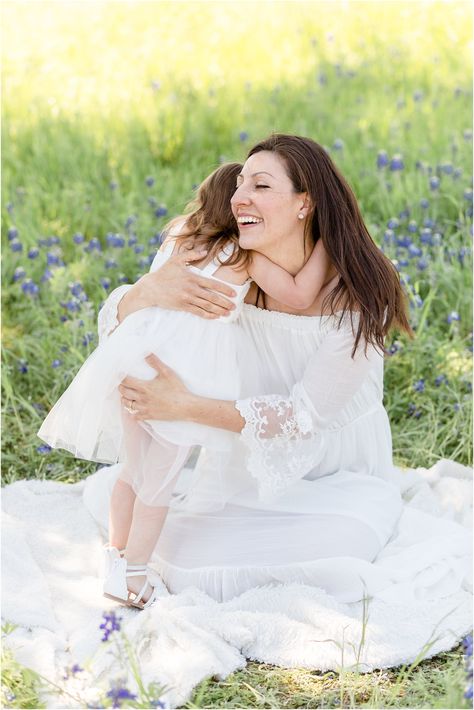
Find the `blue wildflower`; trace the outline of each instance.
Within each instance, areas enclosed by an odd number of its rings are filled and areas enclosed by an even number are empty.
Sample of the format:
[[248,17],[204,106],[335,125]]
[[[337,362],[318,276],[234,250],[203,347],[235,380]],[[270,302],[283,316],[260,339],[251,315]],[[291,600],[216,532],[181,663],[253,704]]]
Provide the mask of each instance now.
[[109,233],[106,237],[106,241],[108,246],[111,246],[117,248],[121,248],[125,246],[125,240],[121,235],[117,234]]
[[423,306],[424,301],[423,300],[419,294],[415,294],[412,300],[412,303],[414,306],[419,308]]
[[23,359],[21,360],[19,360],[17,368],[19,372],[25,374],[28,372],[28,368],[27,361]]
[[47,256],[47,265],[58,265],[59,263],[59,259],[58,255],[48,252],[46,256]]
[[433,242],[432,232],[430,228],[423,228],[420,232],[420,240],[422,244],[428,244],[432,246]]
[[156,233],[149,239],[148,244],[149,246],[153,246],[161,244],[162,238],[161,233]]
[[[85,347],[95,339],[95,335],[93,333],[89,332],[87,332],[84,336],[82,340],[82,345]],[[82,324],[83,326],[83,321]]]
[[473,200],[473,193],[472,189],[468,189],[470,188],[464,190],[463,196],[466,201],[472,202]]
[[23,267],[20,266],[15,269],[13,276],[13,282],[15,282],[19,280],[22,280],[26,275],[26,273]]
[[43,444],[35,448],[37,452],[38,453],[43,454],[47,454],[51,452],[52,448],[47,444]]
[[392,229],[388,229],[384,231],[384,236],[383,238],[385,243],[393,243],[393,242],[395,238],[395,233]]
[[154,185],[155,181],[155,180],[152,176],[148,176],[145,180],[145,182],[148,187],[152,187]]
[[39,249],[36,247],[32,248],[28,251],[28,258],[31,259],[35,259],[39,254]]
[[37,285],[32,279],[28,278],[22,283],[22,287],[21,287],[23,292],[28,295],[35,296],[37,295],[39,291],[39,287]]
[[440,180],[438,176],[431,176],[429,180],[429,185],[431,190],[434,191],[439,189],[440,184]]
[[156,209],[154,215],[158,218],[165,216],[168,214],[168,210],[167,210],[166,206],[162,205]]
[[158,203],[156,199],[152,196],[149,196],[148,198],[148,202],[152,208],[156,207]]
[[134,253],[138,254],[143,252],[144,250],[144,245],[140,244],[137,244],[134,248]]
[[115,631],[120,631],[120,622],[122,619],[122,617],[116,615],[114,611],[104,612],[102,616],[103,616],[104,622],[100,624],[99,629],[103,631],[102,643],[103,642],[107,641],[110,635]]
[[416,221],[414,220],[410,220],[407,227],[409,232],[414,233],[416,233],[418,229],[418,226]]
[[111,280],[110,279],[106,277],[102,277],[100,280],[100,282],[104,289],[107,290],[109,289],[111,284]]
[[422,198],[419,203],[421,208],[425,209],[429,207],[429,200],[425,198]]
[[421,101],[424,95],[422,90],[419,89],[414,91],[413,96],[414,101],[417,102]]
[[425,383],[424,379],[420,379],[414,383],[413,388],[416,392],[423,392],[425,388]]
[[7,232],[8,240],[10,241],[15,240],[18,235],[18,231],[16,227],[10,227]]
[[70,667],[66,667],[64,671],[63,679],[66,680],[71,677],[73,677],[77,674],[84,671],[84,670],[78,663],[74,664]]
[[119,184],[115,181],[111,181],[109,184],[109,188],[113,191],[117,189],[118,185]]
[[448,175],[453,173],[453,165],[450,163],[444,163],[439,166],[440,173],[441,172]]
[[396,218],[390,218],[387,223],[387,228],[391,230],[397,229],[399,226],[399,220]]
[[148,256],[147,258],[143,258],[139,259],[138,264],[139,267],[144,269],[149,266],[151,262],[150,263]]
[[77,297],[81,294],[83,290],[83,285],[79,282],[75,282],[69,285],[69,287],[72,295]]
[[134,234],[132,234],[129,238],[127,242],[127,245],[130,246],[134,246],[138,241],[138,237]]
[[460,321],[460,316],[458,312],[454,311],[451,311],[447,317],[447,322],[450,324],[455,321]]
[[166,703],[160,699],[155,699],[157,700],[151,700],[150,703],[151,707],[156,708],[166,708]]
[[137,217],[133,215],[128,217],[125,223],[125,228],[129,228],[137,219]]
[[61,366],[62,365],[62,361],[58,359],[54,359],[56,360],[53,360],[51,366],[55,369]]
[[118,266],[117,262],[113,259],[107,259],[105,263],[105,267],[108,269],[112,268],[116,268]]
[[434,383],[436,387],[442,386],[441,385],[441,384],[449,382],[447,377],[444,373],[442,374],[437,376],[435,379]]
[[427,269],[429,264],[428,260],[426,258],[422,258],[418,260],[417,264],[417,268],[419,271],[423,271]]
[[408,208],[406,208],[400,212],[399,215],[399,219],[405,219],[409,217],[410,215],[410,209]]
[[467,129],[463,131],[463,139],[467,141],[472,140],[472,130]]
[[422,412],[418,409],[414,403],[409,403],[408,406],[408,416],[412,416],[416,418],[420,417]]
[[388,165],[389,161],[388,155],[386,151],[384,150],[379,150],[377,154],[377,168],[382,168]]
[[83,234],[79,233],[75,233],[73,236],[73,241],[77,244],[79,244],[83,243],[85,238]]
[[99,239],[94,237],[90,241],[85,247],[85,251],[90,252],[94,251],[92,250],[102,251],[101,243],[100,243]]
[[23,244],[18,240],[16,239],[10,242],[10,247],[13,252],[21,252],[23,249]]
[[389,167],[391,171],[395,171],[402,170],[404,169],[404,165],[403,158],[401,154],[395,154],[391,159]]
[[407,235],[400,235],[396,240],[396,245],[399,247],[408,248],[412,243],[412,238]]
[[453,179],[457,180],[458,179],[462,176],[462,172],[463,172],[461,168],[458,167],[454,169],[453,174]]
[[128,279],[126,275],[122,274],[121,273],[118,277],[118,281],[121,285],[122,284],[128,283]]
[[137,696],[129,691],[126,687],[122,687],[118,684],[113,686],[109,692],[105,695],[113,701],[112,708],[122,708],[122,700],[136,700]]
[[335,139],[333,143],[333,148],[336,150],[343,150],[344,146],[344,144],[343,140],[338,138],[339,139]]
[[249,136],[248,132],[244,131],[241,131],[239,134],[239,139],[241,142],[245,142],[249,137]]
[[422,249],[416,245],[415,244],[412,244],[408,245],[408,252],[410,256],[410,257],[421,256],[422,254]]

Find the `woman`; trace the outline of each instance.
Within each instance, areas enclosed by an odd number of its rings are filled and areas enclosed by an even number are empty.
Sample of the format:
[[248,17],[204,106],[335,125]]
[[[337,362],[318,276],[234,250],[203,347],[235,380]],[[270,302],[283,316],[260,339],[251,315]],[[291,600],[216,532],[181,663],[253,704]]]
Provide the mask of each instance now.
[[[192,509],[172,508],[152,559],[171,593],[193,585],[219,600],[227,600],[249,588],[274,582],[301,582],[321,587],[340,601],[356,601],[364,595],[422,594],[437,583],[418,574],[426,565],[421,548],[403,570],[371,564],[396,530],[402,510],[397,471],[392,463],[390,426],[383,405],[383,337],[393,324],[410,333],[397,274],[369,237],[350,187],[321,147],[309,139],[276,134],[251,149],[231,203],[240,228],[239,242],[243,248],[258,250],[291,273],[297,273],[320,237],[333,263],[326,285],[311,307],[297,315],[252,290],[241,318],[243,330],[241,359],[244,378],[242,398],[236,402],[207,399],[190,394],[171,370],[155,358],[147,358],[159,373],[150,383],[128,378],[120,386],[123,404],[136,412],[135,418],[196,421],[235,432],[235,447],[226,471],[216,471],[212,456],[201,456],[196,468],[197,488]],[[184,272],[182,256],[132,286],[119,288],[110,296],[100,316],[100,328],[107,333],[130,312],[148,305],[186,309],[210,318],[223,313],[229,304],[223,297],[233,295],[224,287],[216,297],[208,290],[215,285]],[[456,539],[444,556],[444,591],[451,567],[463,565],[455,556]],[[294,201],[303,195],[308,202],[308,218],[299,226],[294,216]],[[239,223],[248,215],[254,218],[252,225]],[[187,261],[200,256],[189,253]]]

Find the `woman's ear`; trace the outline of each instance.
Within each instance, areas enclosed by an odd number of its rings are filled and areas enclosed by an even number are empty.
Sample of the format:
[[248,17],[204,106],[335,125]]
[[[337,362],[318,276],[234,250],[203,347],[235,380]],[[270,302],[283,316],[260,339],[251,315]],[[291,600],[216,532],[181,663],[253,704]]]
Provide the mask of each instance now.
[[306,218],[311,210],[312,203],[310,197],[307,193],[301,193],[302,202],[300,203],[300,207],[299,212],[303,214],[305,218]]

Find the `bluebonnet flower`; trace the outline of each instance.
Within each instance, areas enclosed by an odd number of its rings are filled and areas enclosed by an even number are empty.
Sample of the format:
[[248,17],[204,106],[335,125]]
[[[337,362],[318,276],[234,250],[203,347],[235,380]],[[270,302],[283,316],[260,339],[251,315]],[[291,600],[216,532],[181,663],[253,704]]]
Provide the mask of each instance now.
[[408,416],[412,416],[416,418],[420,417],[422,412],[418,409],[414,403],[409,403],[408,408]]
[[139,259],[138,264],[139,267],[144,269],[149,266],[153,258],[151,260],[147,257],[145,258],[143,258]]
[[107,290],[109,289],[111,284],[111,280],[110,279],[106,277],[102,277],[100,280],[100,282],[104,289]]
[[105,267],[108,269],[112,268],[116,268],[118,266],[117,262],[113,259],[107,259],[105,263]]
[[73,298],[68,301],[64,302],[61,301],[60,303],[62,307],[67,309],[70,312],[76,312],[80,311],[81,307],[81,303],[80,302],[77,298]]
[[472,700],[473,696],[473,663],[472,659],[473,655],[473,638],[472,633],[463,638],[463,647],[465,659],[465,665],[467,685],[464,694],[464,699]]
[[18,235],[18,231],[16,227],[10,227],[7,232],[8,240],[10,241],[15,240]]
[[10,202],[8,202],[6,206],[6,208],[9,214],[11,214],[14,208],[14,204]]
[[43,444],[35,448],[37,452],[38,453],[43,454],[47,454],[51,452],[52,448],[47,444]]
[[117,189],[118,185],[119,184],[115,181],[111,181],[109,184],[109,188],[113,191]]
[[420,240],[422,244],[426,244],[433,245],[433,239],[432,232],[430,228],[423,228],[420,232]]
[[155,181],[155,180],[152,176],[148,176],[145,180],[145,182],[148,187],[152,187],[154,185]]
[[51,366],[55,369],[61,366],[62,365],[62,361],[58,359],[54,359],[56,360],[53,360]]
[[446,375],[443,372],[440,376],[439,374],[435,379],[434,383],[436,387],[438,387],[442,385],[440,384],[447,383],[448,383],[448,379]]
[[26,273],[23,267],[20,266],[15,269],[13,276],[13,282],[15,282],[19,280],[22,280],[26,275]]
[[401,154],[395,154],[391,159],[389,167],[391,171],[395,171],[402,170],[404,169],[404,165],[403,158]]
[[419,203],[421,208],[425,209],[429,207],[429,200],[426,198],[422,198]]
[[406,208],[400,212],[399,215],[399,219],[405,219],[409,217],[410,215],[410,209],[408,208]]
[[395,233],[392,229],[388,229],[384,231],[384,236],[383,238],[385,243],[393,243],[395,237]]
[[73,240],[76,244],[80,244],[83,243],[85,238],[83,234],[81,233],[75,233],[73,236]]
[[464,190],[463,196],[466,201],[472,202],[473,200],[473,193],[472,189],[468,189],[470,188]]
[[17,368],[19,372],[25,374],[28,372],[28,368],[27,361],[23,359],[21,360],[19,360]]
[[421,256],[422,254],[422,249],[416,245],[415,244],[412,244],[408,245],[408,252],[410,256],[410,257]]
[[457,402],[453,405],[454,412],[455,411],[460,411],[461,407],[461,404]]
[[453,173],[453,165],[450,163],[444,163],[439,166],[440,173],[441,172],[448,175]]
[[388,354],[393,355],[397,353],[401,348],[401,343],[398,341],[394,341],[386,352],[388,352]]
[[10,247],[13,252],[21,252],[23,249],[23,244],[17,239],[14,240],[10,242]]
[[336,150],[343,150],[344,146],[344,144],[343,140],[338,138],[339,139],[335,139],[333,143],[333,148]]
[[143,252],[144,250],[144,245],[140,244],[136,244],[136,245],[134,248],[134,253],[138,254]]
[[128,217],[125,223],[125,228],[129,228],[137,219],[137,217],[133,215]]
[[462,176],[462,169],[458,167],[454,169],[453,175],[453,179],[457,179]]
[[104,612],[102,616],[104,620],[102,624],[100,624],[99,629],[103,631],[103,636],[101,640],[104,642],[108,640],[110,635],[115,631],[120,631],[120,622],[122,619],[122,617],[116,615],[114,611]]
[[138,241],[138,237],[134,234],[133,234],[128,238],[127,245],[130,246],[134,246]]
[[431,190],[434,191],[439,189],[440,184],[440,180],[438,176],[431,176],[429,180],[429,185]]
[[35,296],[37,295],[39,291],[39,287],[37,285],[32,279],[28,278],[22,283],[22,287],[21,287],[23,292],[28,295]]
[[39,249],[36,247],[32,248],[28,251],[28,258],[31,259],[35,259],[39,254]]
[[122,236],[118,234],[108,233],[106,237],[106,241],[108,246],[116,247],[117,248],[121,248],[125,246],[125,240]]
[[162,205],[156,209],[154,215],[158,218],[165,216],[168,214],[168,210],[167,210],[166,206]]
[[419,294],[415,294],[411,302],[414,306],[419,308],[423,306],[424,301],[423,300]]
[[416,233],[418,229],[418,226],[416,221],[414,220],[410,220],[407,227],[409,232]]
[[137,696],[129,691],[126,687],[120,687],[119,683],[112,685],[111,690],[107,692],[106,697],[110,698],[113,702],[112,707],[115,708],[122,708],[122,700],[136,700]]
[[69,350],[69,346],[65,345],[64,346],[60,346],[62,347],[60,348],[61,352],[68,352]]
[[53,253],[49,252],[48,252],[46,256],[47,256],[47,265],[55,265],[59,264],[59,256]]
[[432,245],[437,246],[438,246],[441,244],[442,240],[442,235],[438,232],[437,232],[433,234],[432,239]]
[[413,388],[416,392],[423,392],[425,388],[425,383],[424,379],[420,379],[414,383]]
[[467,129],[463,131],[463,139],[467,141],[472,140],[472,130]]
[[[95,339],[95,335],[93,333],[89,332],[87,332],[84,336],[82,340],[82,345],[85,347],[91,342]],[[83,326],[83,321],[82,324]]]
[[239,139],[241,142],[245,142],[248,138],[249,136],[248,132],[244,131],[241,131],[239,134]]
[[156,207],[158,203],[155,197],[151,196],[149,196],[148,198],[148,202],[152,208]]
[[382,168],[388,165],[389,161],[388,155],[386,151],[384,150],[379,150],[377,154],[377,168]]
[[162,238],[162,237],[161,233],[156,233],[149,239],[148,244],[150,246],[161,244]]
[[73,677],[77,674],[84,671],[84,670],[80,665],[76,663],[71,666],[64,669],[64,672],[63,679],[66,680],[71,677]]
[[83,285],[79,282],[75,282],[69,285],[69,286],[71,294],[76,297],[79,297],[83,290]]
[[92,250],[102,251],[101,243],[100,243],[99,239],[94,237],[90,241],[85,247],[85,251],[90,252],[94,251]]
[[427,229],[431,229],[435,227],[435,221],[432,219],[428,217],[427,217],[423,219],[423,227]]
[[412,238],[407,235],[400,235],[396,240],[396,245],[399,247],[408,248],[412,243]]
[[150,703],[151,707],[156,708],[166,708],[166,703],[160,699],[155,699],[157,700],[151,700]]
[[426,270],[429,264],[428,260],[426,258],[422,258],[418,260],[417,264],[417,268],[419,271],[423,271]]
[[128,279],[126,275],[122,274],[121,273],[118,277],[118,281],[121,285],[122,284],[128,283]]
[[414,91],[413,96],[414,101],[417,102],[421,101],[424,95],[422,90],[419,89]]
[[451,311],[447,317],[447,322],[450,324],[455,321],[460,321],[460,316],[458,312],[454,311]]
[[387,223],[387,228],[391,230],[397,229],[399,226],[399,220],[396,218],[390,218]]
[[462,266],[464,264],[464,260],[466,256],[470,254],[470,249],[467,247],[461,247],[458,254],[458,260]]

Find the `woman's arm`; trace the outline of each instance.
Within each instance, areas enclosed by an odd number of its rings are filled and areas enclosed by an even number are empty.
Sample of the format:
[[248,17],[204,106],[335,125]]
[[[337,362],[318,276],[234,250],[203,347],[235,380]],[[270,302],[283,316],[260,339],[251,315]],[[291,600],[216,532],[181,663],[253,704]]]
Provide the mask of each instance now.
[[299,310],[308,309],[314,302],[324,284],[328,274],[331,263],[320,238],[313,249],[309,259],[295,277],[263,255],[257,252],[252,252],[251,263],[248,270],[251,277],[266,294],[289,307]]
[[191,250],[170,257],[158,270],[145,274],[133,285],[124,285],[113,291],[108,297],[99,313],[99,334],[103,337],[110,335],[123,319],[140,309],[152,306],[158,306],[166,309],[186,311],[207,319],[212,319],[228,315],[235,307],[234,303],[226,298],[236,296],[235,291],[229,286],[217,280],[199,276],[186,268],[186,263],[203,259],[203,252]]

